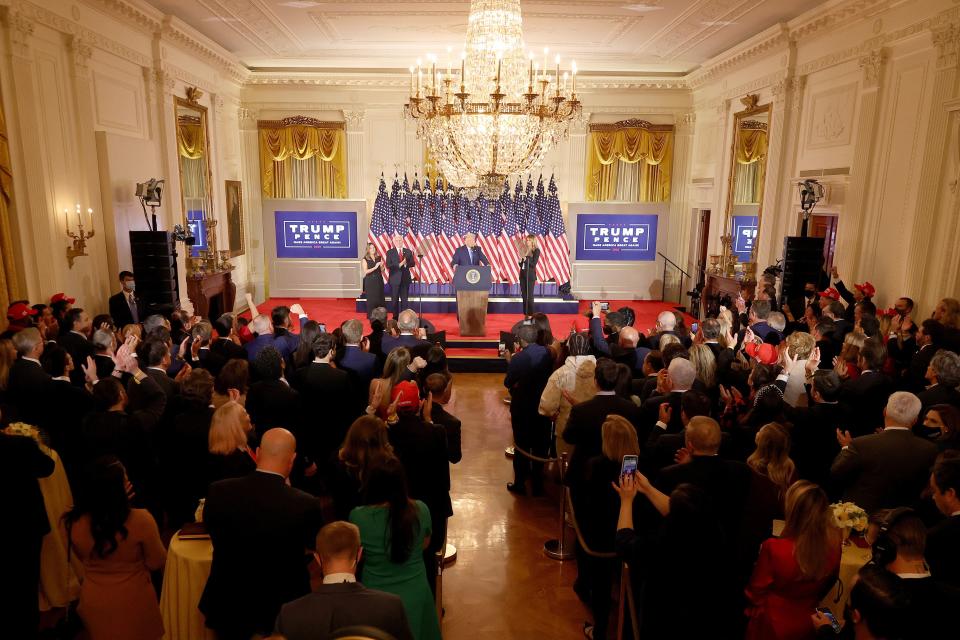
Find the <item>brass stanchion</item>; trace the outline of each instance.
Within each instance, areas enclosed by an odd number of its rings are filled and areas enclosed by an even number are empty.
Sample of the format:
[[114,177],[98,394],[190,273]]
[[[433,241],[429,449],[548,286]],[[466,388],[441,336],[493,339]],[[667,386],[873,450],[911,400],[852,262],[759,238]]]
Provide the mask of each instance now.
[[562,488],[561,497],[560,524],[558,539],[548,539],[543,546],[543,551],[547,557],[555,560],[564,561],[569,560],[574,558],[574,552],[572,547],[565,542],[568,527],[567,520],[567,494],[568,489],[564,483],[565,472],[567,461],[565,453],[558,455],[558,460],[561,484]]

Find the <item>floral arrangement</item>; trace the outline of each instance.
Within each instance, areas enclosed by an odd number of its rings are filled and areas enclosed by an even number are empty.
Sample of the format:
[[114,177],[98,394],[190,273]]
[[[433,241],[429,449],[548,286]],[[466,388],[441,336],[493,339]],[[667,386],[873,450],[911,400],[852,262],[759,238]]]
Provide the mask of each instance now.
[[868,517],[866,512],[860,507],[854,503],[850,502],[839,502],[831,505],[835,522],[839,528],[861,532],[865,532],[868,526]]
[[29,437],[40,442],[41,439],[39,431],[37,427],[22,422],[10,423],[3,431],[8,435],[13,436],[22,436]]

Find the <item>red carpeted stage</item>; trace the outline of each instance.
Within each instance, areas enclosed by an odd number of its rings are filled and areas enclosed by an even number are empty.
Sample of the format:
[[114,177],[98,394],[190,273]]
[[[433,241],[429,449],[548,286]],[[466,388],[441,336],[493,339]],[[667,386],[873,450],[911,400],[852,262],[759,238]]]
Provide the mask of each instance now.
[[[451,369],[455,371],[498,371],[506,369],[503,361],[498,358],[497,349],[500,332],[510,330],[522,317],[518,314],[487,314],[486,335],[482,337],[460,337],[456,313],[426,313],[426,318],[435,325],[437,331],[446,331],[448,357],[451,361]],[[258,310],[267,313],[275,306],[299,303],[311,319],[325,323],[330,331],[349,319],[358,318],[368,327],[366,316],[355,310],[356,302],[354,298],[272,298],[258,304]],[[656,323],[657,315],[662,311],[675,309],[672,303],[657,301],[643,301],[609,300],[611,311],[626,306],[634,310],[636,317],[634,325],[641,333],[648,334]],[[589,308],[589,301],[581,300],[579,304],[580,314],[558,314],[550,316],[553,333],[560,338],[574,329],[587,330],[589,320],[582,314]],[[687,315],[688,323],[694,321]]]

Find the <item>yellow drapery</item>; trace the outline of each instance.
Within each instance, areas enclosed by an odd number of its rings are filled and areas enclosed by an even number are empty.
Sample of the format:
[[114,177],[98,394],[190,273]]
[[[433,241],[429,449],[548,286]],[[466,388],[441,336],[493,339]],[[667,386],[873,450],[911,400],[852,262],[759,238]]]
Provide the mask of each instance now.
[[205,152],[204,136],[203,132],[202,123],[190,122],[181,121],[178,122],[178,134],[177,138],[179,155],[190,160],[197,160],[203,157]]
[[10,213],[13,200],[13,180],[5,118],[3,113],[2,98],[0,98],[0,309],[6,309],[12,300],[20,299],[13,238],[10,221]]
[[[259,133],[260,147],[261,182],[264,196],[274,198],[345,198],[347,194],[346,183],[346,148],[344,128],[332,123],[324,127],[311,125],[261,126]],[[314,171],[310,172],[314,185],[303,185],[298,179],[295,186],[294,174],[297,170],[293,163],[312,159]]]
[[738,126],[735,148],[735,153],[737,166],[734,181],[734,203],[739,204],[754,204],[759,202],[762,195],[766,169],[766,160],[768,149],[768,135],[765,123],[753,121],[744,121]]
[[672,171],[673,131],[662,128],[651,128],[645,123],[635,126],[621,126],[618,122],[615,126],[592,130],[589,137],[586,184],[586,200],[591,201],[605,201],[614,199],[617,189],[621,164],[635,165],[638,172],[635,191],[630,194],[630,200],[648,202],[669,202]]

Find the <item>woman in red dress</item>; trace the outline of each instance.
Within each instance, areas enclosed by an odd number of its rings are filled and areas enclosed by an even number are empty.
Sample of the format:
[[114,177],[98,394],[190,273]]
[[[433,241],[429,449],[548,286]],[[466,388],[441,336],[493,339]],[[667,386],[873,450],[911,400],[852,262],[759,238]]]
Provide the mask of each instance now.
[[810,617],[820,601],[836,581],[839,570],[841,554],[841,533],[835,524],[829,501],[824,491],[816,484],[802,480],[791,485],[786,494],[785,516],[786,522],[781,538],[769,538],[762,544],[759,556],[746,590],[749,622],[746,640],[799,640],[814,639],[816,632]]

